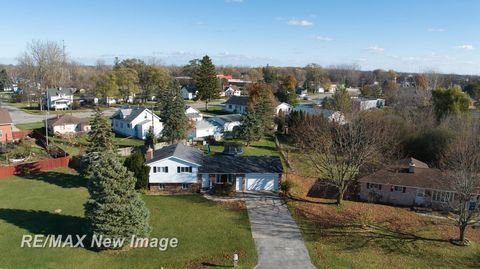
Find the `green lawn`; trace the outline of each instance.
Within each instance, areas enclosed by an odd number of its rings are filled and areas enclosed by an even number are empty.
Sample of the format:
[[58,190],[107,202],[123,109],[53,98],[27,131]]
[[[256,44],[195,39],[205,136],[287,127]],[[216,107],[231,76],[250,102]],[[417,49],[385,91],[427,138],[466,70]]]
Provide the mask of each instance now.
[[[243,148],[244,152],[243,156],[279,156],[278,151],[272,136],[265,136],[267,137],[260,139],[262,140],[252,142],[249,147],[244,146]],[[224,143],[233,142],[237,142],[245,145],[245,141],[239,139],[234,140],[220,141],[214,143],[210,147],[212,154],[217,154],[223,152],[224,148]],[[206,149],[202,146],[199,146],[204,150]]]
[[[88,143],[86,135],[80,135],[71,140],[63,138],[56,136],[51,136],[49,139],[72,156],[77,155],[86,147]],[[133,147],[140,146],[144,145],[144,141],[139,139],[123,137],[121,136],[115,135],[113,141],[118,147]]]
[[[16,177],[0,180],[0,268],[171,268],[201,268],[202,263],[220,266],[231,266],[231,255],[237,250],[240,255],[240,268],[252,268],[256,263],[256,255],[246,210],[242,209],[229,209],[219,204],[209,201],[198,195],[174,196],[143,196],[151,215],[150,223],[153,229],[150,237],[176,237],[179,241],[178,247],[163,252],[153,248],[134,249],[127,251],[108,251],[98,252],[82,248],[20,248],[22,234],[81,234],[84,223],[83,212],[83,205],[88,195],[85,185],[85,180],[69,170],[59,169],[38,174],[31,179]],[[60,210],[60,214],[54,212]]]
[[31,130],[41,128],[45,126],[44,122],[32,122],[34,123],[17,124],[15,125],[18,129],[23,130]]
[[204,109],[206,108],[204,107],[203,107],[199,109],[198,110],[205,115],[213,115],[211,116],[221,115],[232,114],[232,113],[224,111],[222,106],[214,105],[209,105],[209,107],[208,111]]

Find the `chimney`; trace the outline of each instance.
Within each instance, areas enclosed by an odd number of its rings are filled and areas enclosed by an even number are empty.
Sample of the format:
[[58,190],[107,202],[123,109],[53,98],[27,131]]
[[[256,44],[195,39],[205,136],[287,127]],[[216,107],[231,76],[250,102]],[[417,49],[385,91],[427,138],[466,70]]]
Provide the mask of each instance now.
[[145,154],[145,157],[146,161],[151,160],[153,157],[153,152],[154,152],[152,148],[150,147],[149,147]]
[[411,159],[409,163],[409,173],[415,173],[415,162],[414,164],[413,159]]

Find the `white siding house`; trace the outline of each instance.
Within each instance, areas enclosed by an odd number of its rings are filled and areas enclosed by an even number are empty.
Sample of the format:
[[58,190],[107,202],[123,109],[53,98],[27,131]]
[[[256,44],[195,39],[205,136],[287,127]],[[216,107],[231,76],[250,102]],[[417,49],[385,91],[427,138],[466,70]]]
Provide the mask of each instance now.
[[241,119],[242,115],[240,114],[230,114],[228,115],[223,115],[209,118],[208,121],[215,125],[219,127],[220,132],[224,132],[233,131],[235,127],[242,125],[241,124]]
[[199,121],[203,119],[203,116],[201,112],[200,114],[200,111],[190,106],[186,106],[185,111],[186,117],[187,115],[188,120],[193,121]]
[[188,132],[188,135],[189,139],[195,139],[204,138],[210,136],[214,136],[215,134],[216,126],[205,120],[195,121],[195,127],[191,128]]
[[51,89],[47,89],[46,94],[45,92],[44,100],[43,104],[47,107],[51,109],[57,110],[70,109],[73,103],[73,95],[75,91],[75,89],[69,88],[53,88]]
[[236,96],[240,96],[241,94],[241,89],[240,91],[239,87],[232,85],[228,85],[221,94],[221,96],[229,96],[227,97]]
[[181,94],[183,98],[187,100],[191,100],[195,98],[198,92],[195,87],[190,85],[186,85],[181,88]]
[[277,116],[280,112],[281,110],[284,114],[288,114],[292,111],[293,107],[290,104],[283,102],[279,104],[275,107],[276,113]]
[[57,118],[49,119],[47,121],[48,131],[55,134],[73,134],[87,132],[91,131],[91,126],[87,119],[82,119],[69,115],[65,114]]
[[243,114],[247,112],[247,107],[248,97],[246,96],[231,96],[224,104],[224,111],[226,111],[232,113],[238,113]]
[[143,108],[137,107],[139,108],[123,108],[116,111],[112,116],[112,128],[115,133],[125,136],[138,138],[141,139],[145,139],[148,131],[152,126],[156,136],[160,135],[163,129],[163,125],[158,116],[153,113],[149,109]]

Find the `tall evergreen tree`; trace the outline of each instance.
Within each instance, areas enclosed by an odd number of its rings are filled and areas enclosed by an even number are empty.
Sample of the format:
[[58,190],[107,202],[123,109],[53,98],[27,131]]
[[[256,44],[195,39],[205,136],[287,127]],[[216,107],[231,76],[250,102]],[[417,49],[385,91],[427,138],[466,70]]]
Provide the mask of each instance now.
[[134,174],[134,178],[136,179],[135,185],[135,189],[147,189],[148,187],[149,175],[150,170],[150,166],[146,165],[145,164],[145,157],[143,153],[141,152],[135,152],[127,158],[125,159],[124,164],[125,167]]
[[261,139],[263,132],[263,125],[261,120],[258,114],[254,111],[249,111],[249,112],[243,115],[242,117],[241,136],[246,142],[246,146],[250,145],[252,141],[257,141]]
[[89,143],[87,149],[87,155],[91,155],[96,153],[100,153],[108,151],[113,151],[117,148],[113,142],[113,134],[111,131],[111,127],[108,123],[107,119],[104,116],[104,114],[97,106],[94,117],[90,122],[91,126],[91,130],[88,134],[87,140]]
[[182,97],[180,90],[180,86],[177,81],[173,81],[169,89],[164,92],[160,99],[160,118],[163,124],[162,137],[167,141],[172,143],[186,138],[187,134],[188,120],[185,114],[185,102]]
[[89,165],[92,167],[87,188],[91,197],[85,202],[85,216],[87,220],[87,230],[89,236],[101,236],[113,239],[125,239],[125,244],[129,243],[132,236],[147,237],[151,229],[148,223],[149,219],[149,212],[140,196],[134,189],[136,181],[132,172],[128,171],[114,154],[103,153]]
[[260,121],[264,132],[268,132],[272,128],[274,121],[275,110],[274,109],[274,97],[271,88],[267,84],[261,83],[254,83],[249,90],[248,109],[248,113],[254,112]]
[[219,98],[219,90],[217,86],[217,80],[215,67],[208,55],[205,55],[200,62],[200,67],[198,68],[198,72],[194,79],[196,79],[195,84],[197,88],[198,92],[198,96],[200,100],[205,101],[205,107],[208,112],[208,103],[214,99]]
[[152,127],[150,127],[146,135],[145,144],[144,144],[147,151],[150,148],[154,149],[155,144],[157,144],[157,138]]

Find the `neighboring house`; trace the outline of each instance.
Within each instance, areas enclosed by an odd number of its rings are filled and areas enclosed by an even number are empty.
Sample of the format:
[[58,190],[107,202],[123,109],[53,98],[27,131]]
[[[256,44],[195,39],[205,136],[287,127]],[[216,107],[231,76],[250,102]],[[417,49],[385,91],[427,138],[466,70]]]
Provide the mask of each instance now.
[[317,86],[315,89],[315,92],[318,93],[325,93],[325,89],[321,86]]
[[194,86],[192,85],[186,85],[181,88],[181,94],[184,99],[189,100],[195,99],[198,93],[198,92]]
[[442,209],[454,200],[454,193],[450,188],[448,179],[440,169],[431,168],[426,164],[413,158],[408,158],[399,161],[380,170],[370,175],[364,177],[358,180],[360,189],[359,196],[360,199],[366,201],[390,204],[402,206],[424,206]]
[[59,134],[73,134],[87,132],[91,131],[91,126],[87,119],[82,119],[66,114],[55,118],[47,120],[48,129],[50,133]]
[[330,87],[329,92],[331,93],[335,93],[337,89],[337,85],[335,84],[331,84]]
[[190,106],[186,106],[185,109],[185,113],[189,121],[193,121],[195,122],[203,119],[203,115],[200,112],[200,111]]
[[223,92],[221,92],[220,96],[229,96],[227,97],[234,96],[239,96],[241,95],[241,91],[240,88],[234,85],[230,85],[226,87],[225,87]]
[[151,167],[150,171],[149,186],[150,190],[174,193],[179,192],[195,192],[201,189],[206,190],[212,189],[219,185],[229,183],[233,185],[236,191],[278,191],[283,170],[280,158],[268,156],[228,156],[224,155],[206,156],[198,149],[181,144],[174,144],[155,151],[156,152],[148,151],[146,165]]
[[333,121],[338,123],[341,124],[345,124],[346,122],[345,116],[344,116],[342,112],[333,110],[325,109],[320,108],[316,106],[301,105],[293,108],[292,111],[297,112],[301,112],[313,115],[321,115],[326,118],[333,122]]
[[3,91],[6,92],[12,92],[16,93],[18,92],[18,88],[17,84],[14,83],[9,86],[3,88]]
[[116,111],[111,117],[112,121],[112,126],[113,132],[124,136],[133,137],[141,139],[145,139],[148,131],[153,125],[154,132],[156,136],[160,135],[163,129],[163,125],[158,116],[153,113],[148,109],[140,107],[135,108],[122,108]]
[[101,97],[100,102],[107,105],[112,105],[117,103],[117,99],[115,98],[109,97],[105,97],[107,98],[102,98]]
[[300,96],[300,97],[304,97],[308,95],[308,90],[304,88],[299,86],[299,87],[296,88],[296,94]]
[[[181,144],[174,144],[162,148],[153,152],[147,152],[147,157],[146,165],[150,166],[149,185],[150,190],[174,192],[179,192],[183,191],[192,192],[199,191],[201,187],[198,175],[198,169],[202,164],[204,156],[202,151],[192,147]],[[150,153],[153,156],[148,156]]]
[[214,117],[209,118],[208,121],[217,126],[218,126],[218,132],[222,133],[225,132],[233,131],[235,127],[236,128],[239,128],[241,125],[241,121],[242,115],[240,114],[230,114],[226,115],[222,115]]
[[92,94],[82,94],[80,97],[80,104],[98,104],[99,102],[99,98]]
[[0,109],[0,144],[4,144],[13,141],[13,133],[12,135],[13,122],[9,113],[7,109]]
[[279,104],[275,107],[276,115],[277,115],[282,111],[285,115],[288,114],[292,111],[293,108],[294,107],[287,103],[283,102]]
[[352,100],[355,107],[360,110],[367,110],[375,108],[383,108],[385,105],[385,100],[383,99],[371,99],[363,97],[353,97]]
[[247,96],[231,96],[224,104],[224,111],[230,112],[233,113],[239,113],[243,114],[247,112],[247,108],[248,98]]
[[50,88],[52,89],[47,89],[46,93],[44,97],[44,105],[51,109],[58,110],[70,109],[73,103],[73,97],[75,90],[76,89],[70,88]]
[[205,120],[200,120],[195,122],[195,126],[188,131],[188,138],[191,139],[201,139],[206,137],[213,136],[216,134],[216,126],[209,122]]
[[346,90],[350,95],[351,96],[358,96],[362,93],[361,92],[359,88],[353,88],[350,87],[346,88]]

